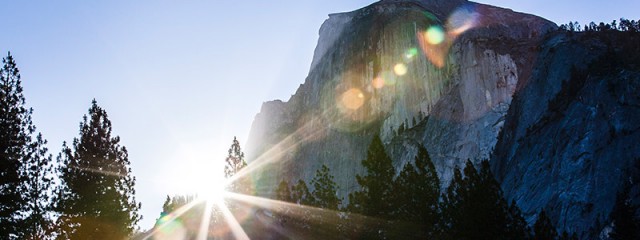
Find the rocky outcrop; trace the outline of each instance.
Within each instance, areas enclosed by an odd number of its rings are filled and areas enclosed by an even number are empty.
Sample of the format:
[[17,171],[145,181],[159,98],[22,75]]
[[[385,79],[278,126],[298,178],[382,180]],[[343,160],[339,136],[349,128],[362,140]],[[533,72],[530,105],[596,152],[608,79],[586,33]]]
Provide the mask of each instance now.
[[380,134],[398,170],[411,161],[420,145],[427,148],[445,188],[451,178],[453,169],[468,160],[476,163],[483,159],[490,159],[492,170],[501,184],[507,199],[515,201],[531,224],[541,209],[545,209],[560,231],[577,232],[584,239],[592,239],[606,230],[616,194],[624,180],[632,184],[632,202],[640,204],[640,149],[635,144],[640,141],[640,56],[639,36],[635,33],[569,33],[556,31],[556,25],[538,17],[509,10],[465,1],[401,1],[384,0],[353,12],[331,14],[320,29],[318,42],[308,77],[287,102],[278,100],[264,103],[253,123],[246,148],[258,195],[271,197],[278,182],[284,179],[293,182],[302,179],[308,183],[323,163],[330,168],[339,187],[338,194],[346,200],[349,193],[357,189],[355,175],[364,173],[360,163],[374,134]]
[[[531,223],[540,209],[546,209],[552,221],[562,230],[582,232],[583,238],[591,239],[605,227],[617,193],[624,180],[636,185],[632,191],[634,201],[640,200],[640,189],[636,184],[640,177],[640,149],[636,146],[640,138],[640,98],[638,92],[640,88],[640,46],[636,45],[640,38],[637,34],[616,32],[593,33],[555,33],[543,44],[531,78],[525,82],[521,82],[507,118],[493,157],[491,161],[494,172],[508,198],[513,198]],[[582,231],[594,228],[590,233]]]
[[355,175],[364,173],[360,162],[373,135],[381,134],[398,169],[412,159],[419,144],[427,147],[446,186],[453,169],[468,159],[475,161],[488,158],[495,143],[519,80],[529,77],[541,35],[556,28],[555,24],[541,18],[500,8],[464,1],[382,1],[349,13],[331,14],[320,29],[319,40],[308,77],[293,96],[286,102],[278,101],[266,102],[254,121],[247,146],[248,159],[261,167],[256,182],[260,194],[269,195],[281,179],[310,181],[316,169],[325,164],[331,169],[340,188],[339,195],[345,198],[356,187]]
[[[339,195],[345,198],[356,188],[355,175],[364,173],[360,161],[365,158],[366,150],[373,135],[380,134],[398,170],[412,160],[419,144],[427,148],[445,187],[450,179],[453,167],[460,166],[468,159],[474,162],[490,158],[492,167],[508,199],[515,200],[529,222],[534,221],[539,210],[544,208],[561,231],[584,232],[582,238],[594,237],[585,231],[592,227],[597,232],[606,225],[596,226],[597,221],[605,224],[621,182],[638,175],[634,165],[640,157],[640,149],[634,145],[640,139],[640,112],[638,59],[631,56],[640,56],[636,35],[625,33],[566,33],[555,31],[556,25],[538,17],[509,10],[465,1],[387,1],[378,2],[357,11],[330,15],[321,28],[318,43],[308,77],[288,101],[266,102],[254,121],[247,146],[248,159],[257,170],[255,180],[258,194],[270,196],[280,180],[296,181],[302,179],[309,182],[316,170],[323,164],[330,168],[340,188]],[[639,199],[636,186],[633,199]]]

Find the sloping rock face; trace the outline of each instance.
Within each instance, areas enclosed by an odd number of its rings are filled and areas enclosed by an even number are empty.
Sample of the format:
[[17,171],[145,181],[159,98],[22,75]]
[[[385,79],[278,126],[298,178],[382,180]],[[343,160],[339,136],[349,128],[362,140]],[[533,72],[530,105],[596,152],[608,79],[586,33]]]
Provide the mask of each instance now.
[[[507,197],[515,200],[530,222],[534,222],[536,213],[545,208],[552,220],[560,230],[583,232],[581,236],[586,239],[594,239],[600,231],[604,229],[615,200],[616,192],[620,190],[623,180],[635,185],[631,190],[633,201],[637,204],[640,199],[637,181],[640,180],[640,148],[637,144],[640,140],[640,47],[640,36],[636,33],[607,32],[603,33],[588,33],[552,33],[543,44],[531,78],[527,81],[518,82],[520,90],[515,96],[491,162],[493,170]],[[582,231],[593,228],[590,232]]]
[[330,168],[340,189],[338,194],[347,200],[348,193],[357,189],[355,175],[364,173],[360,163],[374,134],[380,134],[398,170],[413,159],[418,145],[426,146],[445,186],[451,177],[453,168],[461,165],[468,159],[475,161],[488,158],[495,144],[513,95],[520,81],[529,77],[538,52],[536,47],[544,34],[557,28],[555,24],[538,17],[509,10],[471,2],[438,0],[434,1],[382,1],[353,12],[330,15],[320,29],[319,39],[309,74],[305,81],[288,101],[274,101],[265,103],[254,121],[247,146],[248,161],[256,174],[255,179],[258,195],[271,196],[278,182],[284,179],[291,183],[301,179],[309,183],[317,169],[324,164]]

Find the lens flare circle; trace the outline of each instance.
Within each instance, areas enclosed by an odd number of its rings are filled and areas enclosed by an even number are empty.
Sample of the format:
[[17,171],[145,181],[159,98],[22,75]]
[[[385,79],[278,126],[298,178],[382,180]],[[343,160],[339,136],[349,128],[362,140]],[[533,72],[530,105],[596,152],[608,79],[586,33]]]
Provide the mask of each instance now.
[[409,60],[415,57],[418,53],[418,49],[416,48],[410,48],[410,49],[406,51],[405,56],[405,58]]
[[374,78],[372,82],[372,86],[377,89],[379,89],[383,87],[384,87],[385,83],[383,78],[379,76],[375,78]]
[[162,226],[159,231],[154,234],[153,238],[162,240],[177,239],[182,239],[186,238],[187,234],[187,230],[179,219],[173,218],[171,214],[160,217],[157,224],[158,225]]
[[364,95],[362,91],[356,88],[351,88],[343,93],[341,97],[341,105],[350,110],[356,110],[360,108],[364,103]]
[[402,76],[406,74],[408,70],[407,66],[406,65],[402,63],[399,63],[395,65],[393,69],[395,74],[399,76]]
[[443,42],[445,38],[445,34],[443,29],[439,26],[435,25],[430,27],[429,27],[427,31],[425,32],[425,36],[428,43],[433,45],[437,45]]

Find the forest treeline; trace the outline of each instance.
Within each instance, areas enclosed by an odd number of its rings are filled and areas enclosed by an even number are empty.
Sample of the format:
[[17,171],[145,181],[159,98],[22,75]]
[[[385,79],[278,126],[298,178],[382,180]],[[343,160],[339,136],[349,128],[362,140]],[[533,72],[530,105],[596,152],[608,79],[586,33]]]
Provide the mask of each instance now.
[[[577,234],[564,232],[559,235],[542,208],[532,228],[528,225],[515,203],[505,200],[499,185],[494,178],[487,161],[482,161],[477,169],[469,160],[463,169],[455,168],[453,178],[446,190],[441,192],[441,183],[426,148],[419,146],[413,162],[405,165],[400,172],[396,172],[380,138],[375,135],[368,149],[366,158],[361,162],[366,171],[366,175],[357,175],[356,180],[360,189],[349,194],[349,202],[341,207],[342,199],[336,195],[337,187],[327,167],[323,165],[316,173],[312,181],[313,190],[309,190],[305,182],[301,180],[294,184],[290,184],[284,179],[274,192],[278,200],[325,209],[332,210],[335,214],[320,213],[303,208],[292,208],[278,212],[285,213],[275,215],[285,227],[309,230],[311,236],[324,236],[328,233],[339,238],[356,239],[577,239]],[[326,223],[330,223],[331,229],[327,229]],[[303,215],[307,219],[298,219]]]
[[640,32],[640,18],[638,21],[625,19],[626,18],[620,18],[619,21],[614,20],[610,23],[601,22],[597,24],[595,22],[591,22],[582,26],[581,26],[579,22],[575,21],[560,25],[559,28],[561,30],[573,32],[601,32],[610,31],[633,32]]

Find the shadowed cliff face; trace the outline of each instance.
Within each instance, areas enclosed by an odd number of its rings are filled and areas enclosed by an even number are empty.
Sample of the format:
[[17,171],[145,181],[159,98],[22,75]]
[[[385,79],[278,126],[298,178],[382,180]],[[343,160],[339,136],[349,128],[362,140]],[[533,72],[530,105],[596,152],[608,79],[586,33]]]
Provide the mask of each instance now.
[[[594,226],[596,233],[601,231],[609,220],[609,215],[622,182],[633,178],[636,183],[640,178],[637,167],[640,156],[640,148],[636,145],[640,139],[640,94],[640,48],[637,44],[640,38],[637,33],[614,32],[588,33],[563,33],[551,34],[543,44],[531,78],[516,95],[508,115],[493,157],[491,161],[496,177],[500,181],[507,197],[516,201],[530,222],[534,221],[535,214],[544,208],[560,230],[576,231],[581,232]],[[634,201],[639,200],[637,183],[632,192]],[[582,238],[593,238],[596,236],[583,233]],[[596,222],[605,223],[597,227]]]
[[[495,7],[463,1],[382,1],[356,11],[331,15],[322,26],[308,77],[288,101],[273,101],[264,103],[252,126],[247,151],[258,194],[270,197],[278,182],[284,179],[294,183],[299,179],[309,182],[317,169],[324,164],[330,168],[340,189],[338,195],[345,198],[358,187],[354,176],[364,173],[361,164],[373,135],[380,134],[397,170],[414,159],[419,145],[426,146],[444,187],[448,185],[454,168],[469,159],[476,163],[483,159],[491,159],[492,170],[501,184],[508,201],[515,200],[530,224],[543,208],[560,231],[578,232],[582,238],[591,238],[605,230],[609,214],[622,181],[640,182],[640,149],[636,146],[640,139],[640,46],[638,33],[565,33],[556,31],[556,25],[538,17]],[[640,200],[640,188],[636,183],[631,191],[634,203]]]
[[[360,163],[374,134],[380,133],[397,169],[413,159],[418,144],[424,145],[429,151],[444,185],[448,184],[454,167],[462,165],[468,158],[474,161],[488,158],[497,138],[518,83],[530,75],[541,36],[556,28],[555,24],[541,18],[504,9],[465,1],[382,1],[356,11],[330,15],[320,29],[319,39],[309,74],[297,91],[287,102],[275,101],[265,103],[254,121],[247,146],[248,160],[254,167],[258,194],[269,196],[280,180],[286,179],[292,182],[302,179],[308,182],[323,163],[330,168],[340,189],[338,195],[345,197],[356,188],[355,175],[364,173]],[[399,134],[398,129],[408,129]]]

